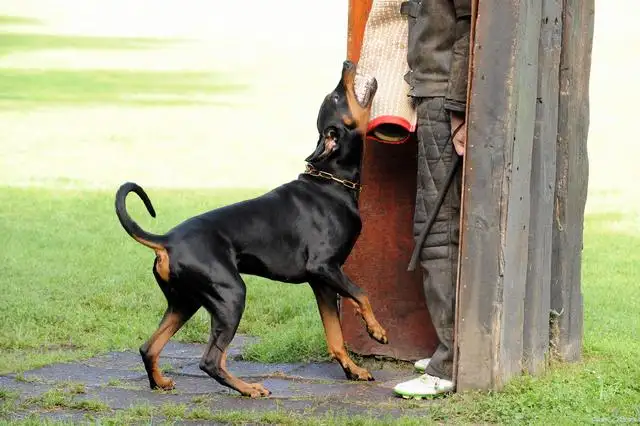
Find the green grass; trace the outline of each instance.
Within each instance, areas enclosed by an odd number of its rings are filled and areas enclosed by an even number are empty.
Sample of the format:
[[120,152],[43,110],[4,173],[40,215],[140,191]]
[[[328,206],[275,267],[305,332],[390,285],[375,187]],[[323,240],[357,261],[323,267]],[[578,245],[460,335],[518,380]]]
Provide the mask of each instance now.
[[229,81],[228,76],[212,72],[100,70],[8,69],[0,69],[0,107],[43,106],[85,105],[126,104],[138,106],[177,105],[193,105],[201,103],[216,103],[215,99],[205,97],[244,90],[245,86]]
[[[165,306],[164,300],[151,275],[152,253],[129,238],[120,227],[113,212],[113,194],[105,192],[2,188],[0,192],[0,230],[2,263],[0,310],[3,314],[3,326],[0,330],[0,372],[19,371],[59,360],[72,359],[102,351],[137,348],[154,330]],[[589,216],[586,221],[583,272],[585,311],[584,360],[575,365],[554,365],[547,374],[539,378],[523,377],[512,381],[503,392],[458,394],[440,401],[429,412],[430,420],[448,423],[466,423],[579,424],[605,419],[609,421],[640,417],[640,315],[640,236],[622,233],[625,227],[611,225],[627,219],[614,215]],[[322,328],[313,297],[308,287],[276,283],[247,276],[248,300],[240,331],[262,337],[262,343],[248,349],[247,354],[251,359],[272,362],[326,359]],[[156,220],[150,219],[134,196],[129,204],[132,214],[145,228],[155,232],[164,232],[179,221],[204,210],[258,194],[262,191],[148,191],[159,214]],[[205,342],[209,331],[209,317],[202,311],[175,337],[179,340]],[[162,415],[188,417],[189,413],[174,407]],[[236,413],[239,419],[247,414]]]
[[35,26],[42,25],[41,21],[37,19],[28,17],[18,16],[4,15],[0,15],[0,26],[16,25],[19,26]]
[[150,421],[164,419],[171,421],[185,420],[190,421],[203,421],[234,425],[258,424],[262,425],[305,426],[370,426],[387,425],[392,424],[402,426],[413,426],[423,425],[426,418],[412,418],[405,416],[398,418],[389,418],[375,419],[359,415],[350,415],[343,413],[328,412],[318,416],[312,416],[285,410],[259,411],[215,410],[204,407],[198,407],[190,409],[186,406],[181,404],[167,404],[157,407],[144,404],[132,406],[128,409],[118,412],[112,417],[100,417],[100,424],[131,424],[143,421]]
[[1,426],[7,425],[7,426],[11,425],[30,426],[73,426],[76,424],[71,421],[56,420],[44,418],[35,413],[31,413],[25,418],[20,420],[0,421]]
[[69,409],[76,410],[81,410],[91,412],[106,412],[111,408],[102,401],[94,399],[76,399],[77,392],[66,390],[63,388],[53,388],[36,397],[28,398],[24,403],[20,404],[22,409],[37,407],[44,410]]
[[[221,103],[210,97],[213,95],[226,94],[246,89],[245,85],[232,81],[230,76],[214,72],[178,71],[149,71],[85,69],[78,70],[39,68],[30,69],[10,68],[0,68],[0,108],[10,109],[40,106],[91,105],[102,105],[109,104],[143,106],[172,106]],[[0,31],[0,57],[18,53],[30,53],[47,50],[74,50],[79,54],[83,51],[115,51],[160,49],[180,41],[171,39],[118,37],[104,37],[13,32]],[[0,15],[0,25],[37,25],[38,21],[25,17],[6,16]]]
[[1,388],[0,387],[0,420],[11,415],[15,411],[17,404],[16,402],[20,395],[17,392]]
[[98,37],[94,36],[71,36],[50,34],[30,33],[22,33],[2,32],[0,35],[0,57],[12,53],[18,53],[47,50],[73,49],[78,50],[129,50],[148,49],[161,47],[178,40],[168,40],[153,38]]

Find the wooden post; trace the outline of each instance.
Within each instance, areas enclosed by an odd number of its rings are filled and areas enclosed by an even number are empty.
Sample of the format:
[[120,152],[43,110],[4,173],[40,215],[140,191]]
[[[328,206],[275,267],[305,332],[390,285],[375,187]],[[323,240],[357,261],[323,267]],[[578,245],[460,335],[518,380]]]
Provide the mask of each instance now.
[[554,353],[566,362],[580,359],[582,343],[583,321],[583,303],[581,289],[581,269],[584,211],[587,193],[588,172],[587,141],[589,121],[589,84],[594,18],[594,0],[564,0],[561,62],[560,67],[560,85],[555,196],[555,213],[553,217],[553,248],[551,294],[551,307],[554,311],[554,333],[552,341]]
[[457,325],[457,390],[499,388],[512,376],[520,372],[522,367],[524,311],[528,257],[528,242],[530,218],[530,185],[532,148],[536,111],[538,42],[540,34],[541,4],[538,0],[507,2],[500,0],[481,0],[478,5],[472,66],[471,92],[468,119],[468,144],[465,156],[461,246]]
[[[583,314],[581,286],[581,259],[584,213],[588,179],[587,138],[589,122],[589,82],[594,19],[594,0],[474,0],[468,105],[468,138],[464,166],[456,331],[455,377],[459,391],[474,389],[500,389],[509,378],[526,370],[535,373],[543,371],[549,350],[564,361],[578,360],[581,354]],[[344,270],[369,292],[375,312],[389,332],[391,346],[374,345],[349,307],[342,313],[344,334],[350,348],[361,354],[387,355],[404,360],[430,354],[437,341],[424,303],[419,270],[412,274],[405,271],[413,243],[411,228],[415,190],[415,140],[395,147],[370,141],[365,144],[361,206],[364,230]],[[348,58],[357,61],[371,0],[350,0]]]
[[549,326],[552,238],[556,166],[556,143],[557,139],[560,61],[562,30],[562,0],[543,0],[542,5],[541,31],[538,54],[538,71],[535,130],[532,154],[531,189],[531,211],[529,232],[528,269],[527,273],[523,338],[523,367],[533,375],[544,371],[549,345]]

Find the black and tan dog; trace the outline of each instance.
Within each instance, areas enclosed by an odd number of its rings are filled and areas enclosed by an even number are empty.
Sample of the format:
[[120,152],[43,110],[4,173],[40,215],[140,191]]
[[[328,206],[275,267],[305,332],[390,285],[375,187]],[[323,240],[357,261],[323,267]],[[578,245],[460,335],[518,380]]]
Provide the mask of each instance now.
[[204,306],[213,318],[209,343],[199,367],[220,383],[250,397],[266,396],[271,393],[260,384],[249,384],[235,377],[226,370],[226,350],[235,334],[245,307],[246,288],[240,274],[249,274],[289,283],[309,283],[314,291],[325,331],[329,352],[339,362],[348,378],[355,380],[374,380],[370,373],[352,362],[345,349],[337,309],[337,294],[349,299],[363,318],[370,336],[380,343],[387,343],[386,333],[375,318],[366,294],[346,276],[342,268],[362,229],[358,207],[359,179],[365,132],[372,102],[377,86],[375,79],[370,79],[364,101],[358,100],[355,90],[356,65],[346,60],[339,84],[324,100],[319,111],[317,125],[320,136],[315,151],[306,160],[309,166],[297,179],[256,198],[213,210],[187,220],[163,235],[155,235],[143,230],[134,222],[126,211],[125,198],[130,191],[140,196],[150,214],[156,216],[148,195],[135,183],[126,183],[117,191],[115,204],[117,216],[127,233],[140,243],[154,250],[156,254],[153,273],[168,302],[168,307],[158,329],[140,350],[152,388],[172,389],[175,383],[163,376],[158,367],[159,354],[167,342],[200,307]]

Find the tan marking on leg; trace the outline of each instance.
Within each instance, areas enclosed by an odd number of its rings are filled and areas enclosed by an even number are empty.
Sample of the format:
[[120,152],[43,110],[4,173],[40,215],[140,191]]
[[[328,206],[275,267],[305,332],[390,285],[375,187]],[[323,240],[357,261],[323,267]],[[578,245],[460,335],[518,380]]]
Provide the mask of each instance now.
[[245,396],[248,396],[252,398],[256,398],[262,396],[267,396],[272,393],[260,383],[247,383],[231,374],[226,368],[227,351],[225,350],[222,355],[220,368],[224,375],[225,375],[229,385]]
[[180,314],[171,312],[166,315],[159,327],[150,338],[147,353],[150,363],[147,370],[148,374],[152,377],[156,385],[160,388],[167,390],[173,389],[175,384],[172,380],[163,376],[158,364],[159,355],[168,341],[184,323],[183,318]]
[[164,249],[156,249],[156,262],[155,267],[156,271],[161,279],[168,282],[170,277],[169,258],[168,252]]
[[132,236],[136,241],[154,250],[156,254],[156,265],[155,267],[158,274],[163,280],[168,282],[170,276],[169,261],[169,257],[166,248],[159,244],[152,242],[148,241],[137,236]]
[[328,350],[332,358],[337,360],[343,369],[347,378],[354,380],[367,381],[374,380],[372,376],[367,370],[356,365],[347,353],[344,344],[344,340],[336,307],[331,305],[314,289],[316,295],[316,299],[323,324]]
[[383,344],[387,344],[388,342],[386,332],[378,322],[372,310],[369,300],[367,296],[361,296],[359,300],[349,299],[351,303],[355,306],[357,312],[360,314],[366,325],[368,334],[375,340]]

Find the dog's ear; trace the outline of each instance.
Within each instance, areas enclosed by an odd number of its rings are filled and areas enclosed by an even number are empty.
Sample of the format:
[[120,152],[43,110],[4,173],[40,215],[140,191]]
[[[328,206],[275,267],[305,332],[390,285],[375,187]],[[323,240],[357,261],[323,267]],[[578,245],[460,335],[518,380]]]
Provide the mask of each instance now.
[[330,128],[325,129],[320,136],[317,146],[315,150],[305,161],[308,162],[312,162],[319,161],[326,158],[338,149],[338,144],[339,134],[337,129],[333,127],[328,127]]

